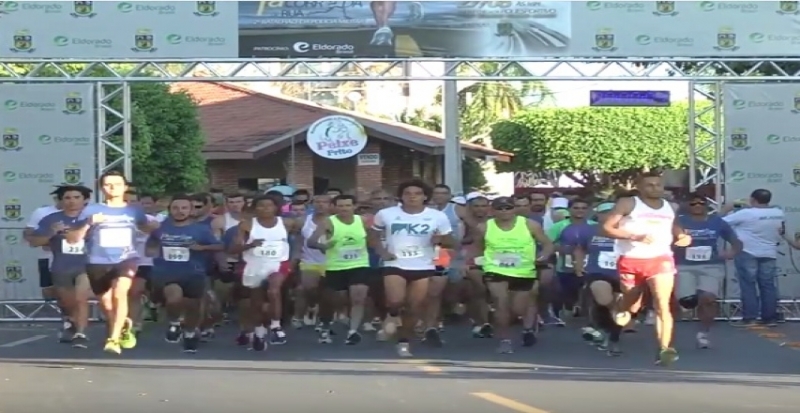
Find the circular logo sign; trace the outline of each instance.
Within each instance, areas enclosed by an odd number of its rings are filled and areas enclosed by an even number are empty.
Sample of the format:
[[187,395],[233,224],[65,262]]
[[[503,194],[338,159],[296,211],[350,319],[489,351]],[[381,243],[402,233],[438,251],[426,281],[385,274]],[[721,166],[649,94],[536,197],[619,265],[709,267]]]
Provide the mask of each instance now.
[[312,124],[307,133],[307,143],[309,147],[313,152],[322,157],[328,159],[344,159],[352,157],[359,153],[365,148],[367,141],[367,135],[363,126],[354,119],[346,116],[329,116],[318,120]]

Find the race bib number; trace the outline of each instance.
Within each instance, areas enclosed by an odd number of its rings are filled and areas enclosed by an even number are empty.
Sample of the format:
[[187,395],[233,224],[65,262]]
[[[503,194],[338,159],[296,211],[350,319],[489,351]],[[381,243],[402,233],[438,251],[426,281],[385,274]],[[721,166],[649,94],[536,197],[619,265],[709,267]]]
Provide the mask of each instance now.
[[601,251],[598,257],[598,266],[602,269],[613,270],[617,270],[617,264],[618,258],[616,253],[607,251]]
[[357,260],[361,258],[362,254],[362,250],[360,249],[342,249],[340,252],[340,258],[343,260],[348,261]]
[[711,260],[713,251],[712,247],[708,246],[700,246],[696,247],[690,247],[686,248],[685,253],[685,257],[687,261],[693,261],[698,262]]
[[515,268],[521,266],[521,258],[519,254],[507,253],[502,254],[496,254],[493,258],[494,263],[498,266],[504,268]]
[[183,247],[162,247],[162,255],[165,261],[170,262],[188,262],[190,258],[190,249]]
[[398,259],[410,259],[423,258],[425,255],[423,250],[421,247],[412,245],[407,245],[403,246],[399,246],[396,250],[397,251],[395,254]]
[[280,242],[264,242],[261,246],[254,248],[254,255],[260,258],[263,258],[269,260],[281,260],[284,250],[284,243]]
[[85,244],[83,240],[73,244],[68,243],[66,240],[62,240],[61,249],[63,254],[72,255],[80,255],[84,254],[85,250]]
[[100,247],[109,248],[128,248],[132,246],[133,232],[131,228],[101,228],[99,231],[99,243]]

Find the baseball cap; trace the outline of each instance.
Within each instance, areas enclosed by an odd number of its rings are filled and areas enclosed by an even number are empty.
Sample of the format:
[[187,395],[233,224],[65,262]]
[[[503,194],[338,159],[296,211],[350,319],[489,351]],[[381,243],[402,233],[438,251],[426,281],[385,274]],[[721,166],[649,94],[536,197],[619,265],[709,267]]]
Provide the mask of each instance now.
[[551,209],[568,208],[569,204],[569,200],[566,198],[553,198],[551,201],[550,207]]
[[458,205],[465,205],[467,202],[466,198],[462,196],[457,196],[451,199],[452,202]]
[[472,200],[480,198],[486,198],[486,196],[479,192],[469,192],[465,197],[466,202],[472,201]]
[[510,197],[502,196],[494,199],[491,203],[491,207],[495,209],[506,207],[514,208],[515,206],[514,200]]

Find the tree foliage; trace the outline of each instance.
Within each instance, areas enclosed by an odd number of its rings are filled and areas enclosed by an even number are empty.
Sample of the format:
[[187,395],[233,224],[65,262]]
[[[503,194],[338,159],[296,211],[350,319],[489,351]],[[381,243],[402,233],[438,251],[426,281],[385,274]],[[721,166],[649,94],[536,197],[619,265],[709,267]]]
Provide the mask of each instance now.
[[[205,161],[201,152],[204,144],[197,113],[197,106],[191,97],[182,92],[172,93],[166,83],[149,82],[131,84],[132,163],[133,167],[133,180],[140,191],[157,194],[199,190],[207,184]],[[64,76],[58,69],[72,75],[86,71],[87,66],[82,64],[60,64],[57,69],[49,66],[39,69],[31,78],[42,77],[60,78]],[[92,77],[110,77],[114,74],[101,66],[97,66],[82,75],[88,79]],[[8,65],[16,74],[25,75],[32,71],[34,65]],[[122,113],[123,98],[120,93],[109,103],[117,113]],[[122,128],[109,137],[110,142],[123,149]],[[136,64],[116,64],[113,69],[119,73],[124,73],[135,69]],[[108,150],[106,156],[107,164],[118,161],[121,154],[113,150]],[[106,112],[107,125],[114,125],[122,121],[119,117]],[[0,68],[0,79],[13,77],[11,73],[4,72]],[[114,89],[115,85],[109,85],[107,91]]]
[[[480,161],[467,157],[462,161],[462,184],[465,190],[475,189],[480,190],[485,189],[488,183],[483,172],[483,166]],[[404,113],[398,117],[398,121],[411,125],[427,129],[436,132],[442,133],[442,120],[440,115],[428,115],[422,109]]]
[[[688,108],[684,103],[666,108],[533,108],[520,113],[510,120],[498,122],[493,126],[491,135],[495,148],[516,154],[510,164],[499,165],[499,171],[558,171],[570,174],[573,179],[587,186],[627,185],[632,177],[643,170],[682,168],[688,165]],[[698,130],[698,142],[708,142],[712,137]]]

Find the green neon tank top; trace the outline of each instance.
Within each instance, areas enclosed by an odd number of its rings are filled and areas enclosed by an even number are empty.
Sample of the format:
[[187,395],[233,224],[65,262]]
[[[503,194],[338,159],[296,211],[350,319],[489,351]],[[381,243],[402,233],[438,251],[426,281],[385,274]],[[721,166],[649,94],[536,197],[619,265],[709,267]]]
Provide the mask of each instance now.
[[367,234],[360,216],[354,216],[354,221],[350,224],[345,224],[335,216],[330,217],[332,225],[333,233],[330,239],[334,243],[333,247],[326,251],[326,270],[333,271],[339,271],[360,268],[365,268],[369,267],[369,259],[367,247]]
[[484,261],[483,268],[485,273],[491,273],[510,277],[523,278],[537,278],[535,262],[536,256],[536,247],[534,237],[530,234],[526,217],[517,217],[512,230],[505,231],[499,228],[494,219],[487,220],[485,238]]

